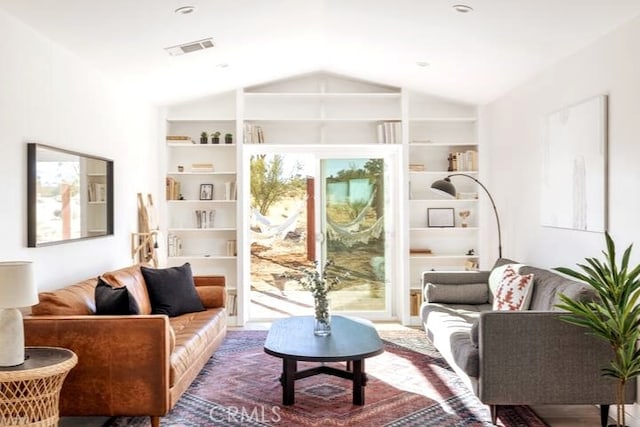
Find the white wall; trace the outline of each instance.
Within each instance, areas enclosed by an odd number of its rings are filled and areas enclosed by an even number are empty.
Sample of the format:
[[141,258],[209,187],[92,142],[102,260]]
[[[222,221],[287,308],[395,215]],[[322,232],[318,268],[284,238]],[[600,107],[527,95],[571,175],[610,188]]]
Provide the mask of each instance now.
[[[542,161],[542,121],[546,114],[598,94],[609,94],[609,231],[616,242],[620,253],[631,243],[637,244],[632,262],[640,263],[640,193],[638,189],[640,182],[640,44],[640,17],[548,69],[505,96],[480,109],[481,135],[484,153],[488,154],[490,167],[483,167],[484,177],[494,194],[503,224],[504,256],[541,267],[574,266],[586,257],[600,257],[604,244],[603,234],[540,227],[540,201]],[[640,427],[640,405],[627,406],[627,425]]]
[[[484,177],[496,200],[503,224],[504,256],[543,267],[567,266],[573,267],[587,256],[599,256],[604,244],[603,234],[540,227],[540,214],[542,121],[546,114],[599,94],[609,94],[609,230],[621,251],[632,242],[640,243],[640,196],[638,190],[640,182],[640,44],[640,17],[602,38],[583,50],[546,70],[505,96],[480,109],[482,151],[489,157],[489,167],[483,167]],[[633,259],[640,262],[640,245]]]
[[[129,233],[137,230],[136,192],[152,193],[157,196],[161,181],[158,177],[157,166],[158,116],[155,108],[120,92],[115,84],[72,54],[0,10],[0,51],[4,55],[0,72],[0,191],[0,261],[24,259],[34,261],[39,290],[54,289],[131,263],[129,240]],[[27,217],[26,192],[26,142],[36,142],[114,159],[115,199],[114,212],[115,235],[40,248],[26,248]]]

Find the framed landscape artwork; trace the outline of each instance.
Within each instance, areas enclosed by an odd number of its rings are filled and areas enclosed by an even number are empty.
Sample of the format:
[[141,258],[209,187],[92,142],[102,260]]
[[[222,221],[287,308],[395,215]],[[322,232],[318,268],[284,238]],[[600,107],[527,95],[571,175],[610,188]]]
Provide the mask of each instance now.
[[541,197],[541,225],[546,226],[596,232],[604,232],[607,228],[607,101],[607,95],[599,95],[552,113],[545,117],[545,136],[543,146],[543,167]]

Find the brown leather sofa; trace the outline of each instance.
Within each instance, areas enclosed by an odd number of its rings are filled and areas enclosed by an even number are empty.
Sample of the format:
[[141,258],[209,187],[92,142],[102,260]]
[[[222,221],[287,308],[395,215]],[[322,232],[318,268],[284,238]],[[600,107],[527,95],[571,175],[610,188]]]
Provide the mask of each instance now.
[[39,293],[40,302],[32,308],[32,314],[25,317],[25,338],[27,346],[56,346],[70,349],[78,355],[78,364],[70,373],[64,383],[60,399],[60,416],[150,416],[152,426],[157,427],[161,417],[168,413],[226,336],[225,283],[223,276],[194,276],[197,292],[206,310],[173,317],[152,314],[148,292],[139,264],[101,275],[111,286],[125,286],[134,297],[142,315],[95,315],[95,301],[94,294],[97,278],[90,279],[50,292]]

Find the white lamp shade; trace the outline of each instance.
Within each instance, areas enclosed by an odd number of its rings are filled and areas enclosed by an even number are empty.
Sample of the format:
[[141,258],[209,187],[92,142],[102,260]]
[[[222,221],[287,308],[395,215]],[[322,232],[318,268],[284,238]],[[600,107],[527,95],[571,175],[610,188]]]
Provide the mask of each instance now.
[[32,306],[38,303],[38,296],[36,284],[34,279],[33,266],[32,262],[26,261],[14,261],[10,262],[0,262],[0,308],[16,308]]

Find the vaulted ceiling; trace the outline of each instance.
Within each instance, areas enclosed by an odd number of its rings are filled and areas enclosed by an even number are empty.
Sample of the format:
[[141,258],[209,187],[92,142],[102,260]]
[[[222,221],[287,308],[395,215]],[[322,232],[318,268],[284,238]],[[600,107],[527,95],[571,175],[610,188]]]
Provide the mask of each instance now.
[[[322,70],[392,85],[406,87],[474,104],[483,104],[495,99],[544,68],[571,54],[640,14],[640,0],[244,0],[0,0],[0,8],[95,66],[128,90],[135,91],[157,104],[167,104],[311,71]],[[163,48],[212,37],[215,47],[179,56],[170,56]],[[185,5],[195,6],[194,13],[178,14],[173,11]],[[461,14],[452,7],[461,2],[474,10]]]

